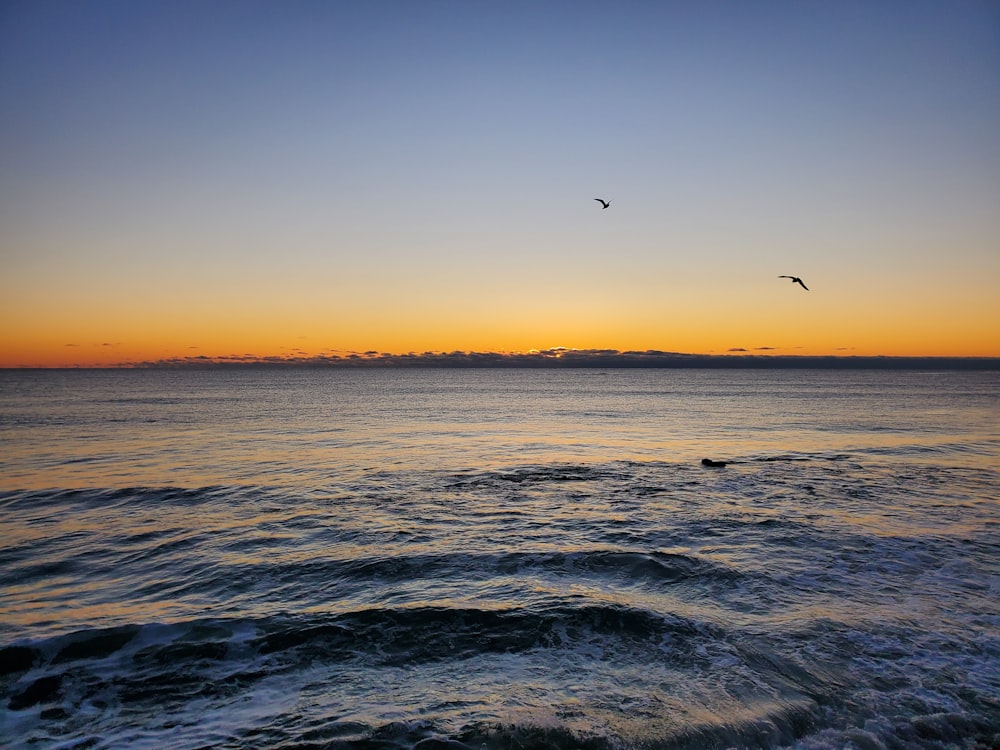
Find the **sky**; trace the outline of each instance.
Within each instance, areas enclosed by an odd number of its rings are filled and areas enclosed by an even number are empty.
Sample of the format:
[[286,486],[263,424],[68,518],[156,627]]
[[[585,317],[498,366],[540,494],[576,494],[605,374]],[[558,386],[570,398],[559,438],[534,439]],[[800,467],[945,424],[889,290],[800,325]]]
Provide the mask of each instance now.
[[[356,352],[529,352],[553,347],[718,354],[741,351],[818,355],[1000,356],[1000,5],[992,0],[912,0],[616,2],[404,2],[5,0],[0,5],[0,366],[92,366],[194,358],[347,356]],[[806,290],[779,275],[800,276]]]

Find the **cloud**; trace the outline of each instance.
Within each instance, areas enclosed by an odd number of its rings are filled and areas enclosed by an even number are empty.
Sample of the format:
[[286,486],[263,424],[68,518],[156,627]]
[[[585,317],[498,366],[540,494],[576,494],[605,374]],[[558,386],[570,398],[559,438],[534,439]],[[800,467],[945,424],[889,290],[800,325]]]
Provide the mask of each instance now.
[[658,350],[624,351],[609,349],[576,349],[555,347],[524,352],[485,352],[463,351],[390,354],[375,351],[311,355],[301,353],[282,355],[233,354],[213,357],[205,355],[175,357],[121,365],[147,368],[287,367],[394,368],[566,368],[829,368],[891,368],[952,367],[1000,370],[1000,358],[882,357],[783,355],[753,354],[742,348],[730,349],[731,354],[691,354]]

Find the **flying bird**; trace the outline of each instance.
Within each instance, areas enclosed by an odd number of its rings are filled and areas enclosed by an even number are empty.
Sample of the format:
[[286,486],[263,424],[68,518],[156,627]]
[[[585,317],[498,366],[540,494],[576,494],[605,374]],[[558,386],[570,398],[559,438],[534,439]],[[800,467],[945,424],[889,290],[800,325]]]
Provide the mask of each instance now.
[[606,201],[600,198],[594,198],[594,199],[602,204],[602,210],[606,209],[610,206],[611,202],[612,201]]
[[787,278],[791,279],[793,284],[798,283],[804,290],[809,291],[808,287],[804,284],[800,277],[793,276],[782,275],[778,278]]

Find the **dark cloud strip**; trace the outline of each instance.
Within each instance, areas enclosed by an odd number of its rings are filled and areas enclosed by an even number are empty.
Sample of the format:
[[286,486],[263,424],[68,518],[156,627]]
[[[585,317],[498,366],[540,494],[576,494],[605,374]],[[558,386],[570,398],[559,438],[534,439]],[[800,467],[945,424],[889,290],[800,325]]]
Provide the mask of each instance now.
[[1000,370],[1000,358],[976,357],[809,356],[803,355],[706,355],[659,351],[575,350],[562,348],[524,353],[461,352],[434,352],[395,354],[368,352],[363,354],[302,356],[272,356],[234,355],[218,357],[197,356],[172,358],[138,363],[123,363],[123,367],[158,368],[296,367],[367,368],[541,368],[556,369],[593,368],[668,368],[759,369],[931,369]]

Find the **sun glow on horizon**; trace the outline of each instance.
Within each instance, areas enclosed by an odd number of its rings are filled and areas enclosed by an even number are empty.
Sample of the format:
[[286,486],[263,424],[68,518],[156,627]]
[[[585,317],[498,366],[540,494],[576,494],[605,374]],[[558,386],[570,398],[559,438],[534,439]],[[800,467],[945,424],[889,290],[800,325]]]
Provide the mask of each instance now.
[[481,358],[483,362],[538,356],[557,360],[570,355],[604,356],[633,355],[663,355],[705,357],[798,357],[999,358],[997,349],[973,350],[969,347],[943,348],[937,351],[845,346],[825,348],[798,346],[778,346],[762,344],[707,347],[702,349],[654,346],[618,347],[613,346],[472,348],[468,347],[414,347],[395,350],[378,348],[350,349],[327,347],[281,347],[274,349],[253,346],[208,348],[197,346],[177,348],[144,345],[132,347],[122,343],[103,342],[86,344],[67,343],[59,347],[35,349],[6,349],[0,363],[0,368],[32,368],[125,367],[208,363],[260,363],[313,364],[354,359],[439,358],[461,355]]

